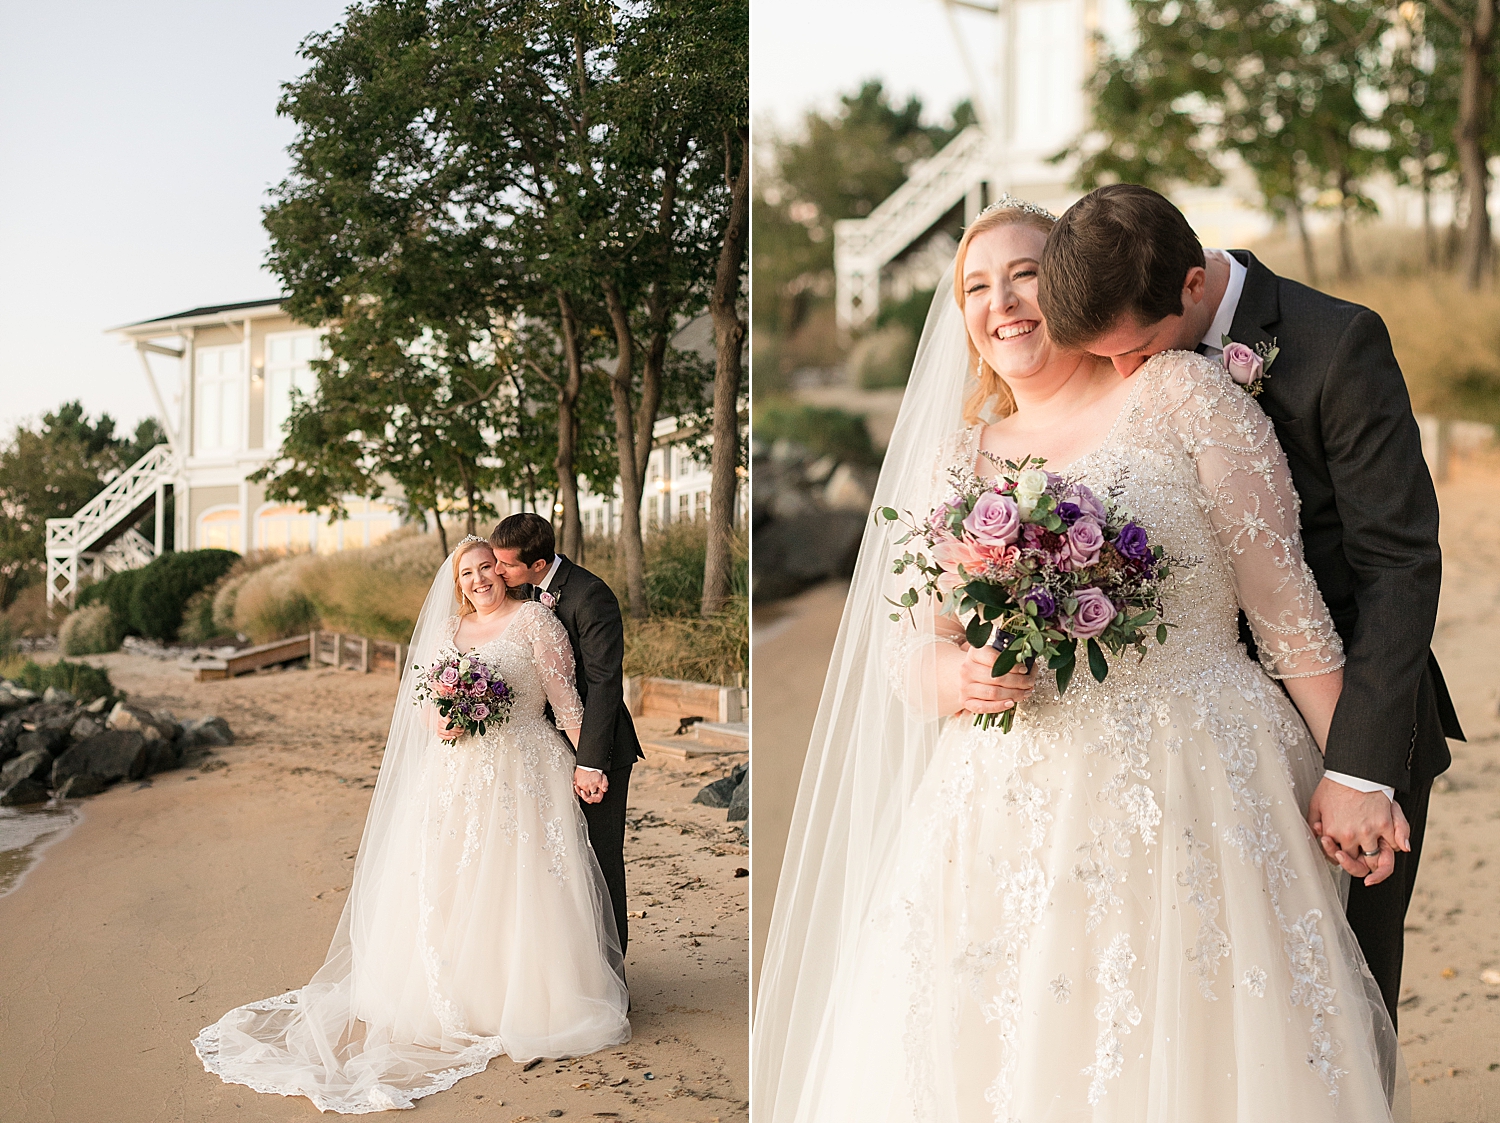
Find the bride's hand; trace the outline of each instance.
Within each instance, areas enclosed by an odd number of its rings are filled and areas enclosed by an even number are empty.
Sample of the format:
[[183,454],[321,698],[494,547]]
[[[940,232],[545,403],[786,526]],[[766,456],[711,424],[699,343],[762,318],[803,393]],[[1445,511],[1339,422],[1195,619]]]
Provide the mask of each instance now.
[[998,652],[987,646],[976,648],[965,645],[964,658],[960,666],[959,701],[961,710],[974,714],[1001,713],[1018,705],[1030,695],[1036,684],[1037,673],[1034,666],[1029,672],[1022,663],[1003,676],[995,677],[992,671]]
[[451,725],[445,722],[437,731],[437,735],[446,742],[452,742],[457,740],[462,734],[462,730]]

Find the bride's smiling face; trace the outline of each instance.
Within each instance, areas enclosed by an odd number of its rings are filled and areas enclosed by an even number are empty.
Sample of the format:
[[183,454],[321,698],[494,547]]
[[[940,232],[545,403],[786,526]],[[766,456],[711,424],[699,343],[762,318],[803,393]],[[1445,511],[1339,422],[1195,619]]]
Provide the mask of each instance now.
[[1028,377],[1046,365],[1054,350],[1046,334],[1038,302],[1038,264],[1047,235],[1032,226],[1012,223],[976,235],[969,243],[963,266],[964,315],[967,330],[978,352],[991,369],[1007,382]]
[[505,595],[505,585],[497,574],[494,554],[488,546],[473,546],[459,559],[458,581],[460,589],[477,611],[484,612],[498,605]]

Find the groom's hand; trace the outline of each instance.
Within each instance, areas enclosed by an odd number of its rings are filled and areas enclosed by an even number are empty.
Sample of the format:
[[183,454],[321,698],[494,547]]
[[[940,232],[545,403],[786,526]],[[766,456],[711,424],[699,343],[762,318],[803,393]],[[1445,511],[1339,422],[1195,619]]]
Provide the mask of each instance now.
[[601,802],[608,789],[607,776],[601,771],[579,767],[575,768],[574,789],[579,798],[585,802],[595,804]]
[[966,646],[960,670],[960,705],[962,710],[976,714],[1004,712],[1028,698],[1036,683],[1036,670],[1026,671],[1024,664],[1019,664],[1004,676],[995,677],[992,673],[993,666],[1000,653],[987,646],[976,647]]
[[1362,878],[1368,887],[1377,884],[1394,873],[1395,851],[1410,851],[1410,827],[1399,805],[1381,792],[1362,792],[1324,777],[1315,790],[1309,805],[1308,821],[1329,860],[1336,863],[1353,877]]

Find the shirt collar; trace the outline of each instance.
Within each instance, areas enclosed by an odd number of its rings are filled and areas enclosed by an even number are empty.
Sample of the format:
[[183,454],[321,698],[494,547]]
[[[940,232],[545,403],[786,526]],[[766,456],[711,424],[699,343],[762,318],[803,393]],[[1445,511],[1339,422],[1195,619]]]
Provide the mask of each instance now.
[[1204,252],[1226,259],[1229,267],[1228,282],[1215,316],[1201,342],[1204,347],[1214,352],[1221,352],[1224,346],[1224,337],[1230,334],[1237,307],[1243,292],[1249,270],[1231,254],[1220,250],[1211,249]]
[[544,577],[538,586],[541,590],[548,591],[551,582],[559,566],[563,555],[555,554],[554,559]]

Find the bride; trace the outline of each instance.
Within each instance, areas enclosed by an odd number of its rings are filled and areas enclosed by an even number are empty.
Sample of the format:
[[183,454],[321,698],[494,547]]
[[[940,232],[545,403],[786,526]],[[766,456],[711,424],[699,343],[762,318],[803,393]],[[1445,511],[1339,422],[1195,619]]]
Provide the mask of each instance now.
[[484,659],[516,693],[511,717],[479,737],[459,736],[428,706],[415,705],[415,671],[405,670],[346,905],[324,965],[303,989],[239,1007],[202,1031],[193,1044],[208,1071],[261,1092],[307,1096],[319,1110],[354,1114],[413,1107],[416,1099],[450,1087],[503,1053],[516,1062],[583,1055],[630,1039],[623,961],[607,893],[572,786],[573,754],[543,715],[548,701],[566,737],[576,744],[582,715],[568,636],[550,610],[535,602],[508,598],[488,541],[471,536],[460,543],[434,580],[415,629],[410,653],[420,667],[457,654]]
[[[1343,914],[1339,881],[1303,816],[1322,769],[1319,751],[1341,688],[1342,648],[1301,551],[1295,490],[1267,417],[1218,365],[1193,353],[1163,352],[1123,381],[1106,361],[1052,347],[1038,308],[1036,271],[1052,216],[1007,197],[966,230],[954,264],[952,298],[938,290],[878,486],[876,503],[923,516],[949,493],[953,473],[993,476],[994,462],[1043,455],[1050,469],[1114,496],[1170,555],[1194,560],[1169,589],[1166,619],[1176,626],[1165,646],[1115,660],[1104,684],[1079,674],[1063,697],[1046,671],[979,682],[971,670],[994,658],[967,652],[959,622],[943,615],[891,622],[890,604],[911,581],[893,577],[894,533],[868,529],[816,722],[776,898],[754,1023],[752,1104],[757,1123],[905,1120],[1061,1121],[1384,1120],[1406,1117],[1405,1070],[1386,1010]],[[1015,706],[1013,732],[975,728],[972,715]],[[1237,612],[1249,617],[1264,663],[1257,666],[1238,641]]]

